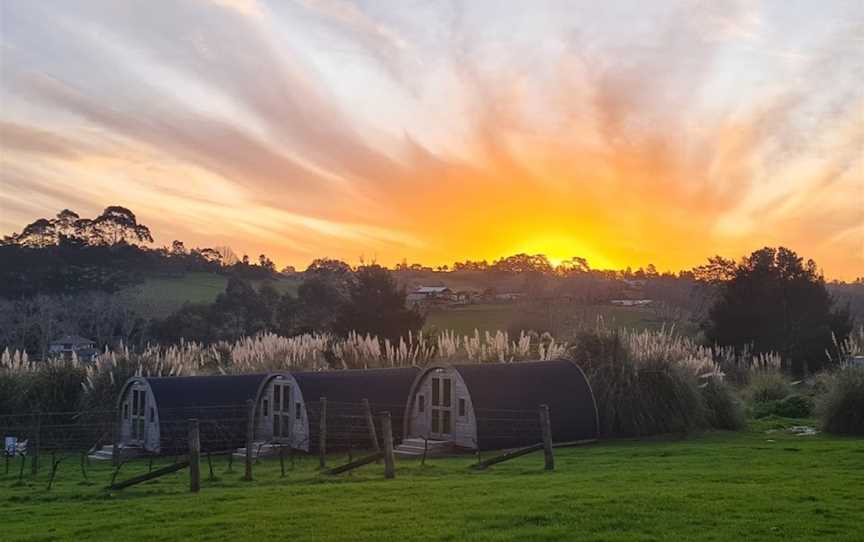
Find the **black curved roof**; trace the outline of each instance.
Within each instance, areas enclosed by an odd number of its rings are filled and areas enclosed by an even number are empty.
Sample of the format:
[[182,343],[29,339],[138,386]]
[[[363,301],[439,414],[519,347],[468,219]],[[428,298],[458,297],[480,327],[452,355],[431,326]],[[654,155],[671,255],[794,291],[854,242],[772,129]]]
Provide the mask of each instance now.
[[316,402],[322,397],[326,397],[328,402],[359,403],[365,398],[378,410],[386,410],[392,408],[394,414],[400,414],[413,383],[419,372],[417,367],[368,369],[345,370],[312,372],[291,372],[301,390],[305,402]]
[[245,375],[196,376],[178,377],[162,377],[146,378],[155,398],[161,420],[190,415],[193,410],[198,417],[207,417],[209,412],[213,412],[214,417],[225,414],[217,414],[219,407],[244,407],[248,399],[256,399],[259,386],[267,378],[267,374]]
[[[531,419],[539,419],[539,405],[544,404],[549,406],[553,442],[568,442],[598,438],[598,416],[593,392],[582,370],[574,363],[568,360],[554,360],[513,363],[498,363],[459,365],[451,366],[460,374],[468,389],[477,419],[478,445],[481,449],[500,449],[537,443],[534,429],[521,434],[502,420],[511,420],[524,415],[528,424],[524,427],[532,427]],[[539,422],[536,426],[539,432]]]

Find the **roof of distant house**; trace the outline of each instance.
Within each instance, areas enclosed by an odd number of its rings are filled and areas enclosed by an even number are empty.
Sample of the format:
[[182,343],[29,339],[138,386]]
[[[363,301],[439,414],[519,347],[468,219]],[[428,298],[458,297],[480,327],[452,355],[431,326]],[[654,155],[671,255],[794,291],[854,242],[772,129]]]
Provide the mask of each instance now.
[[415,293],[430,294],[438,293],[442,293],[450,291],[449,287],[443,286],[419,286],[415,291]]
[[77,335],[65,335],[51,342],[51,344],[70,344],[76,346],[89,346],[95,344],[94,341],[85,338]]

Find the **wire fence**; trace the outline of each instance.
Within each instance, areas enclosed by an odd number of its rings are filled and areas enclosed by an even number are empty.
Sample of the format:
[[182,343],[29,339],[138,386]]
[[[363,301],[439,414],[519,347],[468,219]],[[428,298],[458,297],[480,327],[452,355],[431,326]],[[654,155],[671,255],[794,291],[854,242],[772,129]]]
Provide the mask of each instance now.
[[[285,477],[286,459],[292,464],[303,455],[319,457],[321,469],[326,461],[337,462],[342,454],[348,464],[379,454],[378,460],[390,453],[388,477],[392,477],[393,449],[403,441],[404,405],[338,402],[323,399],[305,403],[300,416],[291,415],[291,431],[277,435],[273,414],[249,403],[174,409],[152,409],[145,412],[102,410],[60,412],[36,412],[0,415],[0,434],[3,438],[6,474],[17,467],[19,480],[28,472],[34,477],[41,468],[50,468],[52,484],[60,461],[79,455],[84,479],[90,461],[102,460],[115,468],[109,486],[114,487],[130,463],[146,463],[147,470],[142,479],[167,468],[171,471],[187,467],[192,457],[204,456],[213,477],[213,457],[226,456],[229,472],[235,462],[245,464],[247,479],[252,479],[252,463],[265,456],[278,456]],[[424,439],[444,440],[445,432],[461,433],[458,445],[423,453],[423,461],[456,455],[464,457],[467,449],[473,449],[480,463],[482,449],[513,449],[526,446],[536,446],[544,440],[543,417],[539,409],[512,410],[482,409],[466,413],[453,409],[445,427],[439,424],[436,429],[442,433],[420,435]],[[168,458],[170,466],[153,469]],[[482,452],[483,458],[494,454]],[[474,430],[465,427],[476,423]]]

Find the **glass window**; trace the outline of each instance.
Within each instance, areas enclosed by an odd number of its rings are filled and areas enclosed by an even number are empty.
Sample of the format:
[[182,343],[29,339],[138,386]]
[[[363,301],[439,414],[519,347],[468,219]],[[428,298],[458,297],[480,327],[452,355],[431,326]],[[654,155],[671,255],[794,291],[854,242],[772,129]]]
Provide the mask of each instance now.
[[440,433],[440,410],[432,408],[431,432],[435,433]]
[[441,433],[449,434],[451,431],[451,410],[442,410],[442,424]]
[[287,386],[283,386],[283,399],[282,401],[283,409],[286,413],[289,410],[291,402],[290,393],[291,390],[289,386],[285,385]]
[[466,414],[466,401],[464,398],[460,398],[458,404],[458,415],[463,418]]
[[274,386],[274,412],[281,411],[281,386]]
[[133,390],[132,397],[133,395],[133,402],[132,411],[133,415],[137,415],[139,402],[139,394],[138,390]]
[[129,406],[128,402],[123,404],[123,418],[124,420],[128,420],[129,416]]
[[263,416],[265,417],[269,416],[269,400],[267,399],[263,399]]
[[440,378],[432,378],[432,406],[440,406]]
[[421,413],[425,412],[425,396],[421,394],[422,395],[418,395],[418,412]]
[[301,403],[297,402],[296,404],[295,402],[295,418],[299,420],[300,418],[301,420]]
[[448,377],[448,379],[443,379],[443,393],[442,402],[443,406],[447,407],[451,406],[451,381]]
[[150,407],[149,414],[149,419],[150,423],[153,423],[155,420],[155,409],[152,407]]

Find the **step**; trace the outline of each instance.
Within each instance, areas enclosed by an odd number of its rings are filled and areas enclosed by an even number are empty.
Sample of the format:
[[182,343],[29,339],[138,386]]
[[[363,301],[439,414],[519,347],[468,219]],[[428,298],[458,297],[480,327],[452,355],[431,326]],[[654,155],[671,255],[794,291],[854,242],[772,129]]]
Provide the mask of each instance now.
[[[100,461],[113,460],[113,445],[106,445],[101,448],[92,452],[88,456],[88,458],[93,460]],[[117,448],[121,459],[128,459],[144,455],[144,450],[139,446],[126,446],[122,445]]]
[[[252,458],[263,457],[269,457],[277,454],[280,446],[269,443],[258,442],[260,443],[253,443],[252,452]],[[236,449],[232,456],[239,458],[245,458],[246,452],[246,447]]]
[[443,440],[431,440],[425,441],[421,438],[407,438],[402,441],[401,445],[423,448],[427,446],[430,450],[434,448],[448,448],[452,447],[452,442]]

